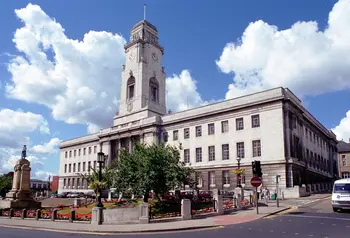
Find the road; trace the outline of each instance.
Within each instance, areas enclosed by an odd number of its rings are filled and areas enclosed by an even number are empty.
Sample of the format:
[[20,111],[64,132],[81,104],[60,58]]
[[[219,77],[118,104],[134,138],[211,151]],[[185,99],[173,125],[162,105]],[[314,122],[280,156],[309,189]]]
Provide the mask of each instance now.
[[[285,214],[281,214],[247,223],[226,226],[222,228],[202,230],[164,233],[142,234],[134,234],[128,235],[124,234],[116,235],[111,235],[111,237],[146,238],[184,238],[188,237],[195,238],[230,237],[250,238],[254,237],[261,238],[304,238],[308,237],[323,238],[346,238],[350,237],[350,213],[333,213],[329,199],[327,199],[304,205],[295,210]],[[45,238],[83,238],[102,237],[102,235],[94,234],[84,234],[64,233],[30,230],[7,228],[0,227],[0,231],[1,237],[12,238],[32,238],[36,237]]]

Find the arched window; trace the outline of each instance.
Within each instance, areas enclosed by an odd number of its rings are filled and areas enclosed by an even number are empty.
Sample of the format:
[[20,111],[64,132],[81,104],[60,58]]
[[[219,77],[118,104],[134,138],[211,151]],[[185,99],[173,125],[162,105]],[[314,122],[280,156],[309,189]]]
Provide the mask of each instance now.
[[155,102],[159,102],[159,85],[157,79],[154,77],[153,76],[150,80],[149,84],[150,96],[149,94],[151,101]]
[[127,84],[127,99],[129,99],[129,100],[134,98],[135,90],[135,78],[132,76],[128,79]]

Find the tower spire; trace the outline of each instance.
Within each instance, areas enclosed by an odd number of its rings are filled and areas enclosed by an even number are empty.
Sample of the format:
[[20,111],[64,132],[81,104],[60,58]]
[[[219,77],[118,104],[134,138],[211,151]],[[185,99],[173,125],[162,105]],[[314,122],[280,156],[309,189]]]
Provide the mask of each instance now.
[[146,4],[144,4],[144,20],[146,20]]

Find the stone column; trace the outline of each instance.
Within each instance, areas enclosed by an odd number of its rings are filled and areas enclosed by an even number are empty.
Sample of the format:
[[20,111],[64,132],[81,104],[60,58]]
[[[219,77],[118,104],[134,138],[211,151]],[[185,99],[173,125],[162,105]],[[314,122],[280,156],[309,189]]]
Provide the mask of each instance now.
[[18,163],[14,168],[14,172],[12,188],[11,191],[6,194],[6,197],[12,199],[16,199],[16,194],[20,188],[20,179],[21,175],[20,166]]
[[111,140],[108,142],[108,155],[107,166],[110,166],[112,162],[112,155],[113,157],[112,152],[112,144],[113,144]]
[[221,194],[218,189],[214,189],[213,192],[213,198],[215,202],[216,213],[220,215],[222,215],[224,213],[223,204],[223,199]]
[[181,216],[182,220],[190,220],[192,218],[191,209],[191,200],[187,199],[182,199],[181,202]]
[[141,224],[148,224],[149,222],[149,204],[147,203],[143,203],[140,205],[139,222]]

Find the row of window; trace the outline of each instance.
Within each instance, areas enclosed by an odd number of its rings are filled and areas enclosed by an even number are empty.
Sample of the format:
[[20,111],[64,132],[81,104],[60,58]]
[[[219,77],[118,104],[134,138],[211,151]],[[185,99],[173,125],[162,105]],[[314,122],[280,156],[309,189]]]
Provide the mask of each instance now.
[[326,149],[327,153],[328,151],[328,147],[326,141],[325,141],[318,136],[309,129],[305,127],[304,133],[307,140],[308,140],[313,143],[318,147]]
[[[74,150],[73,152],[73,156],[75,157],[77,156],[81,156],[81,149],[77,149],[79,150]],[[92,147],[88,147],[88,152],[90,155],[92,152]],[[94,154],[98,153],[97,152],[97,146],[95,146],[93,147],[94,151]],[[86,155],[86,150],[87,148],[83,148],[83,155]],[[68,158],[68,151],[66,151],[65,154],[65,158]],[[69,151],[69,157],[72,157],[72,151]],[[78,151],[78,155],[77,154]]]
[[[261,141],[259,140],[253,140],[252,143],[253,157],[260,157],[261,155]],[[222,144],[221,149],[221,156],[222,160],[230,160],[229,153],[230,148],[229,144]],[[237,154],[237,158],[245,158],[245,149],[244,142],[237,142],[236,145]],[[208,161],[215,161],[216,159],[216,153],[215,146],[208,146]],[[199,148],[195,148],[195,153],[196,161],[197,163],[202,162],[202,147],[197,147]],[[184,149],[184,162],[189,164],[191,160],[190,155],[190,149]]]
[[68,187],[72,186],[72,188],[77,188],[79,187],[84,189],[88,189],[88,184],[87,180],[86,180],[82,178],[64,178],[63,182],[63,186],[65,187],[68,186]]
[[[224,170],[226,171],[222,171],[222,184],[225,185],[229,185],[231,184],[230,175],[230,171],[228,170]],[[211,186],[215,186],[217,182],[216,179],[216,175],[215,171],[211,171],[209,172],[208,173],[208,184]],[[198,187],[202,187],[204,182],[202,176],[200,172],[198,178],[197,176],[197,181]],[[240,182],[241,184],[245,184],[245,175],[241,175]]]
[[33,184],[30,184],[30,188],[33,189],[38,189],[36,188],[41,189],[41,188],[46,189],[48,187],[47,184],[43,183],[45,184],[37,183],[39,184],[35,183],[31,183]]
[[306,158],[308,165],[320,170],[325,171],[326,171],[330,168],[329,167],[327,160],[322,156],[317,154],[317,153],[310,151],[308,150],[310,149],[306,149]]
[[[86,170],[86,162],[82,162],[82,169],[81,167],[81,163],[79,162],[80,163],[66,164],[64,166],[64,173],[79,172],[85,172]],[[87,167],[87,171],[90,172],[91,168],[91,161],[89,161]],[[93,161],[93,168],[96,169],[96,167],[97,161]]]
[[[260,127],[260,119],[259,114],[257,114],[251,116],[251,127],[254,128]],[[236,118],[236,130],[239,131],[244,129],[244,118],[242,117],[240,118]],[[229,132],[229,124],[228,120],[224,120],[226,121],[221,121],[221,133],[225,133]],[[206,126],[208,126],[208,135],[214,135],[215,133],[215,125],[214,123],[210,123]],[[201,137],[203,133],[202,132],[202,126],[200,125],[195,127],[195,136],[197,137]],[[190,128],[184,128],[184,139],[189,139],[190,137]],[[175,141],[179,139],[179,131],[174,129],[173,134],[173,141]],[[167,142],[168,140],[168,134],[166,131],[164,134],[164,141]]]

